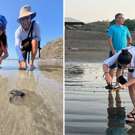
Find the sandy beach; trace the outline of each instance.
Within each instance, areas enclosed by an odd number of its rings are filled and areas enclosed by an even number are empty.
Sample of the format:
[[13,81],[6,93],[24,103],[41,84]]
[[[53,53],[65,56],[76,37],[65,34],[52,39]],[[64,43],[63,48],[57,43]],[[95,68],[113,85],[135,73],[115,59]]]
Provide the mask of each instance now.
[[[62,72],[62,68],[44,68],[41,63],[39,65],[39,61],[36,61],[36,67],[37,67],[33,72],[29,71],[19,71],[17,65],[17,60],[5,60],[1,66],[0,71],[0,135],[62,135],[63,133],[63,95]],[[18,97],[13,98],[12,103],[9,99],[11,95],[10,96],[10,91],[15,89],[23,91],[26,95],[22,98]]]

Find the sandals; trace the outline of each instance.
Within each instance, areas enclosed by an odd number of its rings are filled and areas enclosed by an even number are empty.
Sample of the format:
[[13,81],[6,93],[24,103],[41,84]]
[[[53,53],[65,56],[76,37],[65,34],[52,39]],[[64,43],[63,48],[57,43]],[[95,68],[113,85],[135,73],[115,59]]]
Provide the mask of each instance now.
[[[126,123],[135,123],[135,111],[133,114],[133,110],[132,112],[130,112],[127,116],[128,120],[127,118]],[[131,119],[133,120],[130,120]]]

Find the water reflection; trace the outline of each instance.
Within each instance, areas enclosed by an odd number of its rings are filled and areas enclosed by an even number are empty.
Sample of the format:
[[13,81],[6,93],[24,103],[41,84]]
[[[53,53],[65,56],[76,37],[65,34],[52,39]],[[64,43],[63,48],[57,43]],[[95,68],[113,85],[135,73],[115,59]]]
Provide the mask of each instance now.
[[116,91],[115,99],[113,96],[112,91],[108,91],[108,106],[107,110],[108,116],[108,127],[106,131],[106,135],[127,135],[127,131],[125,127],[125,108],[121,106],[121,100],[119,91]]

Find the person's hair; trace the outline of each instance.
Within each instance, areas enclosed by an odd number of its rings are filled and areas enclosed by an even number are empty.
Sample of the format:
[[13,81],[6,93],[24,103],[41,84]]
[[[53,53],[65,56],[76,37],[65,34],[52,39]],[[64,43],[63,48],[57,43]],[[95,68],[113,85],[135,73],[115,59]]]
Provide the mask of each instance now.
[[132,57],[132,54],[130,52],[129,53],[127,49],[123,49],[119,55],[117,60],[118,62],[118,64],[124,64],[128,65],[131,61]]
[[124,16],[123,15],[122,13],[118,13],[115,15],[115,19],[117,19],[120,15]]
[[4,46],[5,47],[7,47],[7,37],[4,31],[1,36],[0,34],[0,43],[1,45],[1,41]]

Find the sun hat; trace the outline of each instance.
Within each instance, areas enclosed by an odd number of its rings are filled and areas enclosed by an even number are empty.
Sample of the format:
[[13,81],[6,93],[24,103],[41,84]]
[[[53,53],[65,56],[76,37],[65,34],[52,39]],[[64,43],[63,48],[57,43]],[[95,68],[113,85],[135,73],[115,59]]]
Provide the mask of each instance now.
[[2,15],[0,15],[0,27],[4,29],[6,28],[7,22],[6,18]]
[[32,19],[36,16],[36,12],[32,12],[31,6],[29,5],[23,5],[25,6],[21,7],[18,19],[16,20],[19,21],[20,21],[20,19],[30,16],[31,16],[31,20]]

